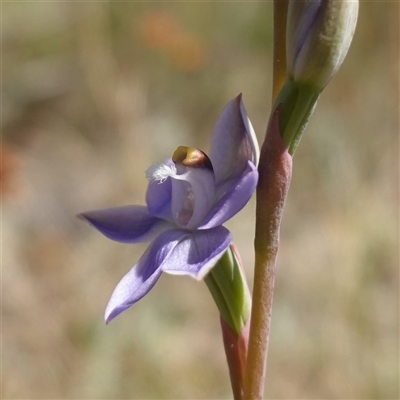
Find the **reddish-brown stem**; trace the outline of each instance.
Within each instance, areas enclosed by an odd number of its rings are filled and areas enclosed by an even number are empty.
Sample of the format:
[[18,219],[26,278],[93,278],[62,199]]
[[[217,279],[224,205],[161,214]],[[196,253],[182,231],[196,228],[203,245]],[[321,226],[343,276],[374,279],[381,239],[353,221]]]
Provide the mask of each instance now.
[[[292,166],[291,157],[286,150],[279,132],[279,106],[270,119],[265,140],[262,147],[259,168],[259,181],[257,189],[256,225],[255,246],[255,266],[251,320],[247,361],[244,385],[244,400],[260,400],[263,396],[271,317],[276,261],[279,243],[279,233],[284,204],[290,183]],[[286,78],[286,20],[289,0],[274,0],[274,39],[272,104],[276,99],[279,92],[283,86]]]
[[271,316],[277,251],[278,251],[280,225],[285,201],[290,183],[292,167],[292,160],[283,143],[279,133],[279,106],[271,118],[264,143],[262,147],[259,168],[259,181],[257,189],[256,224],[255,249],[255,270],[249,344],[244,391],[244,400],[261,400],[263,397],[267,355]]
[[224,346],[228,364],[232,389],[234,397],[234,400],[243,400],[243,388],[247,355],[248,343],[249,320],[239,336],[233,333],[229,326],[225,323],[222,317],[220,320],[221,324]]

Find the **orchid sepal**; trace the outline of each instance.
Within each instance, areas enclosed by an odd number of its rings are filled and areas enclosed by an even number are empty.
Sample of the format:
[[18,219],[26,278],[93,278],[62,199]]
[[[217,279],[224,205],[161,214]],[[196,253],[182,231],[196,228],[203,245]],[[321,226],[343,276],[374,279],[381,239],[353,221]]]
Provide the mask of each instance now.
[[164,231],[172,226],[169,222],[154,216],[149,212],[147,206],[140,206],[128,205],[117,207],[85,212],[78,215],[79,218],[87,222],[105,236],[109,239],[122,243],[137,243],[148,242]]

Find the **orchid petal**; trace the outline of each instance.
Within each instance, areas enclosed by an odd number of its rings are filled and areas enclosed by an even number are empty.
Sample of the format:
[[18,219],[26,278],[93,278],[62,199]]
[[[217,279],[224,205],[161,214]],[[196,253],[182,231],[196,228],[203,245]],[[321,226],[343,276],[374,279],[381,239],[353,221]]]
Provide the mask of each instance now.
[[249,161],[247,167],[242,176],[231,184],[230,187],[209,212],[198,229],[209,229],[221,225],[232,217],[244,207],[250,199],[256,187],[258,179],[258,172],[253,163]]
[[231,242],[231,237],[230,232],[224,227],[220,226],[213,229],[197,231],[188,235],[182,240],[179,243],[161,265],[161,269],[166,273],[178,275],[188,275],[198,280],[203,279],[206,274],[214,267],[216,263],[224,253]]
[[168,223],[151,215],[145,206],[128,205],[126,206],[90,211],[77,215],[86,221],[109,239],[119,242],[126,243],[136,243],[149,241],[162,231],[169,227]]
[[105,313],[105,320],[107,324],[118,315],[146,295],[155,284],[163,271],[160,267],[180,241],[187,235],[187,232],[176,230],[168,230],[156,238],[149,246],[139,261],[121,280],[116,287],[107,306]]
[[221,114],[214,128],[209,156],[213,166],[217,185],[225,181],[242,175],[247,166],[247,161],[252,161],[254,165],[257,165],[259,153],[258,143],[254,131],[243,104],[241,94],[227,104]]

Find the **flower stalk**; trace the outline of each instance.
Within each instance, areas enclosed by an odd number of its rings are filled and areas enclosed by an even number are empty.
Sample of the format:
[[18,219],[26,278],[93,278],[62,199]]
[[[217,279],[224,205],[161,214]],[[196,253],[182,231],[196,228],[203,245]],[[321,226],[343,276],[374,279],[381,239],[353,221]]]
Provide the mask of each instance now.
[[256,226],[255,247],[255,265],[253,295],[253,301],[250,330],[248,356],[246,368],[246,376],[244,390],[244,399],[262,399],[263,396],[272,307],[276,263],[276,259],[279,245],[279,237],[280,225],[286,197],[290,185],[292,166],[292,160],[281,138],[279,131],[279,107],[275,112],[270,122],[261,152],[259,168],[259,183],[257,189]]

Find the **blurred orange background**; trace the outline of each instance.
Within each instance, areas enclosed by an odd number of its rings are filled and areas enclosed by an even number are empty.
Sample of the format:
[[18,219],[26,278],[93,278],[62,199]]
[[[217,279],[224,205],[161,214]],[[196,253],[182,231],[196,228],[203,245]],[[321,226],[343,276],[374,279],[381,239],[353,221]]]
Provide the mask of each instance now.
[[[224,105],[240,92],[261,143],[270,111],[272,35],[272,2],[20,2],[2,2],[2,269],[2,399],[223,399],[231,396],[217,312],[205,285],[194,280],[165,275],[145,298],[106,327],[103,321],[104,308],[117,282],[139,258],[146,245],[123,245],[108,240],[74,217],[82,211],[126,204],[143,204],[146,185],[144,171],[153,163],[168,158],[178,145],[195,146],[207,151],[212,128]],[[265,397],[279,399],[393,399],[399,396],[399,45],[399,4],[395,2],[362,2],[355,39],[341,70],[325,90],[294,158],[294,174],[282,226]],[[253,264],[254,200],[228,224],[240,251],[251,283]]]

